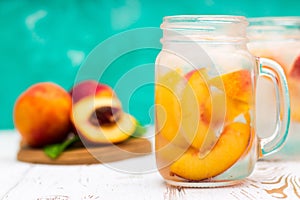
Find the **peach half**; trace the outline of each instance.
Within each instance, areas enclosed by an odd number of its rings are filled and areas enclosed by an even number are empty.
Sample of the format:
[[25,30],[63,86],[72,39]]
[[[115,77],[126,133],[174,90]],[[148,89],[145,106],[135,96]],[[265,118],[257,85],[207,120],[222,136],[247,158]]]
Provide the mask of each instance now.
[[200,158],[199,154],[199,150],[192,148],[188,149],[183,155],[170,166],[170,171],[171,175],[175,175],[188,180],[197,181],[214,177],[222,173],[228,169],[237,162],[247,149],[251,137],[251,130],[249,125],[243,123],[235,122],[225,127],[218,141],[211,151],[204,158]]
[[123,112],[122,109],[121,104],[118,99],[114,98],[89,96],[82,99],[73,105],[71,116],[71,120],[75,127],[78,133],[87,143],[100,144],[118,143],[123,141],[130,137],[135,131],[137,122],[135,118],[132,116]]

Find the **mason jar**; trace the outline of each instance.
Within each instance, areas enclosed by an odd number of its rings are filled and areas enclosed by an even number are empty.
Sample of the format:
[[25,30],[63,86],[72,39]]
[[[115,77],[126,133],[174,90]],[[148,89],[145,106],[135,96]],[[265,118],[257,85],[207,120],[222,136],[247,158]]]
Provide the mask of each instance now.
[[[289,123],[289,95],[285,76],[281,66],[275,62],[264,58],[257,59],[248,51],[247,46],[246,28],[248,24],[244,16],[216,16],[188,15],[186,16],[173,16],[165,17],[161,26],[163,33],[162,42],[162,49],[156,59],[155,72],[155,144],[157,168],[165,181],[171,185],[187,187],[212,187],[230,185],[237,183],[241,180],[250,175],[257,160],[278,150],[284,142],[288,131]],[[273,86],[276,93],[276,101],[279,102],[275,122],[277,129],[265,138],[259,138],[256,133],[256,103],[255,99],[256,93],[256,82],[259,77],[267,77],[273,80]]]

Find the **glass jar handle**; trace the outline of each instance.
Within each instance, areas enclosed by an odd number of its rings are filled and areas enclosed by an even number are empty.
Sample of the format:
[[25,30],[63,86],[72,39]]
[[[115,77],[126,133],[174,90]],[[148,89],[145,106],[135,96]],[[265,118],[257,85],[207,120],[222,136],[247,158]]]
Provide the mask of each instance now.
[[263,58],[259,58],[259,76],[266,77],[271,79],[273,83],[275,88],[276,108],[276,125],[275,130],[271,136],[264,138],[260,138],[260,146],[261,150],[260,157],[264,157],[277,151],[282,147],[286,140],[288,133],[290,122],[290,101],[287,81],[283,70],[281,66],[276,62],[269,59]]

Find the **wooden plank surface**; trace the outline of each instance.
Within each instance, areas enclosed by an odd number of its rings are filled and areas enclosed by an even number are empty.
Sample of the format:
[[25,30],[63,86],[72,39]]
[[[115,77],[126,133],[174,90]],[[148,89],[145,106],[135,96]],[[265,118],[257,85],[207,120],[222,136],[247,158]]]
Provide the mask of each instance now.
[[112,145],[108,145],[97,147],[91,147],[87,148],[82,145],[77,146],[76,148],[72,148],[64,152],[56,159],[52,159],[46,156],[42,149],[35,149],[21,144],[19,151],[16,158],[20,161],[32,163],[47,164],[74,165],[72,164],[89,164],[104,163],[122,160],[139,156],[143,156],[151,153],[151,143],[147,139],[141,138],[131,138],[119,144]]
[[[299,173],[300,163],[287,162],[285,163],[276,163],[263,161],[258,163],[257,167],[252,175],[237,185],[229,187],[217,188],[178,188],[169,186],[164,183],[158,172],[154,172],[146,174],[136,174],[122,173],[115,171],[104,165],[95,164],[91,165],[74,165],[70,166],[50,165],[40,165],[24,163],[18,163],[7,165],[0,164],[1,173],[0,188],[0,199],[9,200],[28,199],[45,199],[49,200],[64,199],[68,200],[95,199],[124,199],[169,200],[184,199],[191,200],[195,199],[220,200],[274,200],[278,199],[295,200],[300,199],[299,194],[300,190],[299,185]],[[139,158],[133,158],[139,163]]]
[[125,165],[130,161],[134,161],[138,166],[145,162],[145,158],[149,156],[142,156],[110,163],[106,165],[101,164],[81,165],[44,165],[20,162],[15,159],[18,151],[19,137],[15,132],[4,134],[0,134],[0,200],[17,200],[21,199],[48,200],[65,199],[63,200],[108,199],[122,199],[169,200],[184,199],[191,200],[195,199],[218,200],[280,200],[278,199],[295,200],[300,199],[300,159],[290,159],[262,160],[258,162],[253,173],[239,184],[232,187],[195,189],[171,187],[165,184],[162,178],[156,170],[146,173],[142,173],[138,174],[115,170],[108,165],[112,164]]

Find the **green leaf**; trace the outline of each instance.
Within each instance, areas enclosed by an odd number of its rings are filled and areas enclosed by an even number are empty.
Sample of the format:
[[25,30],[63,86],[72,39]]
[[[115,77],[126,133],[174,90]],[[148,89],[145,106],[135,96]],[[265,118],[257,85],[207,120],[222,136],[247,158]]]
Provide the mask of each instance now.
[[133,133],[131,137],[140,137],[144,135],[147,131],[147,130],[144,126],[140,124],[141,123],[137,121],[136,128],[135,132]]
[[53,144],[45,146],[44,149],[44,153],[52,159],[56,159],[60,154],[72,144],[80,140],[79,136],[76,136],[69,138],[62,143],[57,144]]

